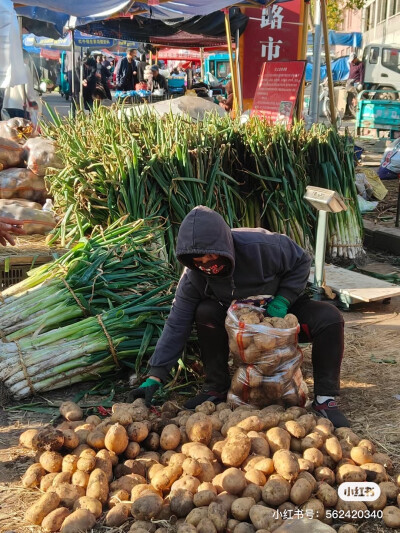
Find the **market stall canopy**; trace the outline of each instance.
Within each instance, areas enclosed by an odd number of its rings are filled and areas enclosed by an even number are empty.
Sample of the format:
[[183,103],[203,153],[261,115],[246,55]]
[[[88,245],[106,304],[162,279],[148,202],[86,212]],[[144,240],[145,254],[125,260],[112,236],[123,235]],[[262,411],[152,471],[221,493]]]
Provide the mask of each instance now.
[[[107,48],[119,45],[122,47],[138,47],[140,43],[123,40],[112,39],[86,34],[76,30],[74,33],[74,39],[76,46],[81,46],[87,48]],[[70,50],[71,46],[71,35],[69,32],[64,38],[55,40],[44,37],[39,37],[32,34],[23,35],[23,45],[25,50],[34,52],[33,48],[38,49],[43,48],[61,50]]]
[[155,44],[173,47],[177,47],[198,48],[202,47],[207,48],[216,48],[220,49],[226,46],[226,37],[213,37],[202,34],[192,34],[182,31],[178,31],[175,35],[164,37],[159,36],[155,37],[153,36],[149,38],[150,44]]
[[28,32],[33,34],[56,39],[63,35],[63,29],[69,19],[69,15],[52,11],[48,9],[37,7],[17,7],[16,9],[17,15],[22,17],[22,25]]
[[[136,16],[132,19],[128,17],[113,18],[101,21],[93,22],[79,27],[84,32],[110,38],[118,38],[122,36],[126,39],[144,42],[158,43],[170,46],[215,46],[226,42],[225,27],[225,17],[223,12],[219,11],[206,16],[193,17],[188,20],[165,23],[160,20],[155,20],[140,16]],[[248,17],[240,12],[239,8],[231,8],[229,12],[232,35],[238,31],[242,33],[247,25]],[[169,38],[178,34],[179,31],[181,39],[174,40]],[[206,37],[213,38],[206,41]],[[188,39],[191,39],[190,45]]]

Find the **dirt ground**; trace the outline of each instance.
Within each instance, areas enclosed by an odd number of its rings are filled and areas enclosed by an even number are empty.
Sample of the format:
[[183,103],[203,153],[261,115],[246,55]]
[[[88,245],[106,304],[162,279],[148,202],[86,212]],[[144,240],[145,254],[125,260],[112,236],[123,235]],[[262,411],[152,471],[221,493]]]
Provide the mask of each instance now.
[[[342,393],[340,402],[343,409],[349,417],[355,430],[358,434],[375,442],[380,450],[389,453],[396,467],[396,473],[400,473],[400,384],[398,379],[400,362],[400,298],[396,298],[388,305],[375,303],[354,308],[349,312],[344,313],[346,325],[345,355],[342,368]],[[29,465],[34,462],[33,453],[18,447],[18,437],[27,428],[38,427],[56,418],[56,408],[53,415],[11,410],[13,405],[0,410],[0,533],[13,532],[17,533],[40,532],[40,527],[28,527],[23,525],[23,514],[28,505],[37,498],[37,491],[21,489],[20,478]],[[72,390],[56,392],[43,396],[49,404],[58,404],[67,397],[72,398],[78,388]],[[380,521],[359,524],[359,532],[364,533],[380,533],[392,531],[382,526]],[[306,348],[305,353],[304,371],[311,395],[312,387],[310,349]],[[90,403],[101,403],[102,399],[90,397]],[[100,528],[104,531],[125,531],[125,529]]]

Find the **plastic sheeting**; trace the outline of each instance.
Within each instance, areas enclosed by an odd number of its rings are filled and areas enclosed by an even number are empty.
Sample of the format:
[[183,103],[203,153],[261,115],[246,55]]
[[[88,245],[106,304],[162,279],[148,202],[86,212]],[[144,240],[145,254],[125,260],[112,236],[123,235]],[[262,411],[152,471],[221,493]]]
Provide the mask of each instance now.
[[[337,45],[348,46],[356,48],[360,48],[362,45],[362,34],[357,32],[347,33],[342,33],[331,30],[329,32],[329,44],[333,46]],[[307,42],[308,46],[313,44],[313,34],[309,32]],[[322,37],[322,43],[324,43],[324,39]]]
[[19,27],[13,4],[10,0],[1,0],[0,6],[0,88],[13,87],[17,85],[23,85],[27,83],[27,77],[24,65],[21,40]]
[[[349,58],[346,56],[333,61],[331,65],[332,67],[333,81],[343,81],[348,79],[349,73]],[[306,67],[306,71],[305,78],[307,82],[312,80],[312,73],[313,67],[312,63],[307,63]],[[320,78],[322,82],[327,76],[327,70],[326,65],[322,65],[320,69]]]
[[34,6],[69,15],[80,17],[87,17],[103,15],[109,15],[123,9],[125,7],[129,4],[129,0],[24,0],[23,3],[28,6]]

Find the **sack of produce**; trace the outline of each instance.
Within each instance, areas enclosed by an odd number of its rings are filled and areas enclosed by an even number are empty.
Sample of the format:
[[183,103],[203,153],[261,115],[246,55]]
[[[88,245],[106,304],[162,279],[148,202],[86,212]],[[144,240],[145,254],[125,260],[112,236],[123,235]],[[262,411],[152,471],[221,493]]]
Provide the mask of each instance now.
[[15,204],[24,207],[29,207],[29,208],[41,210],[42,209],[42,205],[36,202],[34,202],[27,200],[19,198],[14,198],[10,199],[0,199],[0,208]]
[[262,309],[246,303],[235,303],[229,308],[225,324],[229,340],[230,353],[234,362],[238,367],[232,379],[228,400],[233,405],[252,405],[260,409],[271,404],[279,404],[287,406],[296,405],[303,406],[307,398],[307,388],[303,381],[300,367],[302,360],[302,353],[298,346],[298,340],[299,326],[297,318],[289,313],[285,318],[265,317]]
[[0,137],[0,171],[7,168],[16,167],[25,167],[26,152],[24,147],[13,141]]
[[0,137],[7,139],[20,144],[24,144],[28,138],[30,138],[34,132],[34,126],[31,121],[19,117],[15,117],[8,120],[0,121]]
[[44,178],[47,168],[62,168],[62,162],[56,152],[56,146],[54,141],[40,137],[28,139],[24,146],[27,151],[28,155],[27,167],[35,174]]
[[34,209],[29,207],[25,207],[16,203],[12,204],[6,205],[0,207],[0,217],[7,217],[23,223],[23,228],[27,235],[40,234],[44,235],[50,232],[56,226],[57,222],[52,213],[38,209]]
[[44,180],[36,175],[28,169],[16,168],[10,168],[0,172],[0,198],[4,199],[21,198],[42,204],[44,203],[47,195]]

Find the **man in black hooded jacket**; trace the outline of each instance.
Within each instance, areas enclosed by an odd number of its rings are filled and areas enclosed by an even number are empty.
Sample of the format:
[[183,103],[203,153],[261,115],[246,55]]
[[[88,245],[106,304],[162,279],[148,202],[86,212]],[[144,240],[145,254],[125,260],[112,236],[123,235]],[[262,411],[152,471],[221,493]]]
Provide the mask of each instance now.
[[296,315],[301,326],[301,339],[313,341],[312,356],[315,398],[312,406],[318,414],[331,420],[336,427],[349,426],[348,421],[338,407],[334,398],[339,394],[340,380],[340,368],[344,346],[344,322],[340,312],[332,304],[311,300],[304,295],[309,273],[311,260],[308,254],[288,237],[259,228],[246,228],[230,229],[221,216],[207,207],[199,206],[190,211],[182,223],[178,235],[176,253],[178,260],[186,267],[180,279],[171,311],[150,362],[149,377],[141,386],[131,392],[133,397],[144,397],[150,404],[154,394],[166,379],[171,369],[177,362],[195,322],[206,380],[200,394],[186,403],[185,408],[192,409],[206,400],[216,403],[225,401],[230,382],[228,363],[229,349],[225,323],[227,310],[233,300],[247,298],[251,295],[271,295],[275,298],[266,307],[267,315],[282,317],[289,313]]

